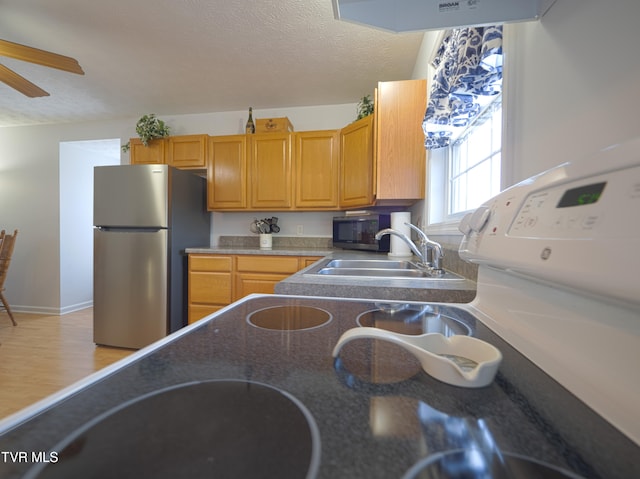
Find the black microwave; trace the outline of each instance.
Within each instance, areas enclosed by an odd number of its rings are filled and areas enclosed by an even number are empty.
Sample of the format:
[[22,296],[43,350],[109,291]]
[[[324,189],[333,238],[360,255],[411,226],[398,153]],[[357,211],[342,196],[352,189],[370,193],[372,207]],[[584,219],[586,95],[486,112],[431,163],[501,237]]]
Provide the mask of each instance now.
[[390,228],[390,214],[382,214],[374,213],[368,214],[333,217],[333,246],[339,248],[383,252],[390,252],[390,235],[383,236],[379,241],[375,239],[376,233],[382,229]]

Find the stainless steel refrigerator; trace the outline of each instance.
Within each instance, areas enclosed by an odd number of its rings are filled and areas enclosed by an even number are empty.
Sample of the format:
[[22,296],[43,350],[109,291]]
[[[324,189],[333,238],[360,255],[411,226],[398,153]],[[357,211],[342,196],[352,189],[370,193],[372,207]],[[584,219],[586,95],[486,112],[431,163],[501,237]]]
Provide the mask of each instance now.
[[185,248],[209,244],[210,216],[206,209],[206,180],[192,172],[180,170],[164,165],[121,165],[95,167],[94,172],[94,342],[98,344],[136,349],[147,345],[186,325],[186,263]]

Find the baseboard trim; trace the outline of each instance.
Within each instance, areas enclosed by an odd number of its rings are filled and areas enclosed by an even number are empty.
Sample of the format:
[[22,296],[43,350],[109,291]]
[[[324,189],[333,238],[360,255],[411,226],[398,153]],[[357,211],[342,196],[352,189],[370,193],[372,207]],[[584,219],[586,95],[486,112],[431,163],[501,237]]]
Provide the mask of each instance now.
[[84,309],[89,308],[93,306],[93,300],[84,302],[59,308],[41,307],[33,306],[15,305],[11,305],[12,312],[29,314],[52,315],[63,315]]

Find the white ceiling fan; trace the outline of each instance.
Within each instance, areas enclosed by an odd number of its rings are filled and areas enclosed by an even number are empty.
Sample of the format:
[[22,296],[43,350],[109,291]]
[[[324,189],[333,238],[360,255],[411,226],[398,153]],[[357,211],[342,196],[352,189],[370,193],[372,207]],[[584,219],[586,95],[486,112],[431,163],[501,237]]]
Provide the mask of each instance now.
[[[77,74],[84,75],[83,71],[77,60],[70,57],[11,42],[4,40],[0,40],[0,56],[8,57],[57,69]],[[29,97],[35,97],[50,96],[47,92],[12,70],[0,64],[0,80],[9,86]]]

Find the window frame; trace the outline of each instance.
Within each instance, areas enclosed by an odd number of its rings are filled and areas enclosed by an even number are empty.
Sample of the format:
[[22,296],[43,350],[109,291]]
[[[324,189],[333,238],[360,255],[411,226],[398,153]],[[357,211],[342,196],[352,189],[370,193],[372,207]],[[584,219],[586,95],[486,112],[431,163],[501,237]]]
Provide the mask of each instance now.
[[[450,206],[452,201],[451,190],[451,158],[454,149],[460,141],[466,140],[473,130],[479,126],[475,120],[460,136],[460,140],[456,140],[448,147],[429,151],[428,180],[428,196],[425,214],[426,218],[427,232],[434,234],[459,234],[458,225],[461,219],[469,212],[474,210],[478,205],[469,209],[455,213],[450,213]],[[500,129],[500,148],[496,151],[495,148],[485,161],[491,161],[490,158],[498,152],[501,156],[500,163],[500,173],[498,181],[499,190],[503,189],[505,166],[504,156],[505,136],[505,109],[504,100],[501,95],[490,102],[478,117],[480,121],[485,114],[487,110],[495,108],[495,100],[500,101],[501,114]]]

